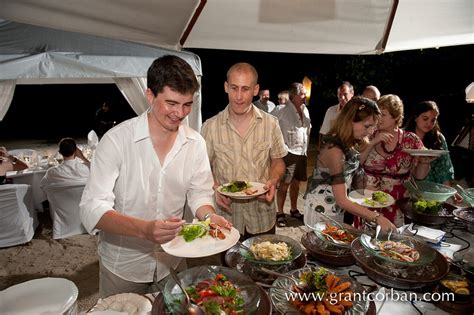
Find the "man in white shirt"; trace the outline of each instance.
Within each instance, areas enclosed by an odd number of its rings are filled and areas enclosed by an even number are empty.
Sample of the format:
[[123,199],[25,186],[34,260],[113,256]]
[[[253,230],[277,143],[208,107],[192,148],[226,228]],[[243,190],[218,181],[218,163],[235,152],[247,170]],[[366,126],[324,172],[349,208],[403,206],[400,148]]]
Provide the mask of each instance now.
[[328,133],[331,128],[333,123],[336,119],[339,113],[345,105],[354,95],[354,89],[352,85],[348,81],[344,81],[341,85],[337,90],[337,95],[339,102],[338,104],[330,107],[327,109],[322,125],[320,129],[320,137]]
[[259,91],[259,100],[258,100],[252,103],[260,109],[268,113],[270,113],[275,109],[276,105],[271,101],[270,100],[270,92],[268,89],[264,89]]
[[200,134],[183,123],[192,108],[193,97],[199,87],[197,80],[190,65],[179,57],[168,55],[156,59],[148,70],[146,96],[150,106],[148,111],[137,117],[128,120],[108,131],[97,146],[91,165],[91,172],[80,205],[82,223],[91,235],[99,230],[100,281],[99,288],[101,297],[124,292],[146,293],[160,290],[156,283],[168,275],[170,267],[176,268],[182,259],[166,254],[160,246],[176,237],[183,224],[183,211],[186,201],[195,216],[201,220],[209,219],[220,226],[231,228],[230,222],[215,213],[214,202],[213,179],[206,150],[206,144]]
[[290,187],[290,202],[291,204],[290,215],[298,219],[303,220],[303,216],[297,208],[297,203],[300,181],[307,181],[307,151],[311,126],[311,121],[308,110],[305,104],[306,100],[306,90],[302,83],[292,83],[289,89],[289,100],[283,108],[275,113],[278,119],[288,153],[283,159],[286,166],[286,171],[280,183],[277,194],[277,226],[281,227],[285,227],[287,222],[283,210],[288,189]]
[[48,169],[45,174],[40,183],[41,187],[45,187],[54,184],[81,183],[85,183],[89,176],[89,171],[90,163],[84,156],[81,150],[77,146],[75,140],[71,138],[64,138],[58,143],[59,152],[63,157],[63,162],[57,166]]

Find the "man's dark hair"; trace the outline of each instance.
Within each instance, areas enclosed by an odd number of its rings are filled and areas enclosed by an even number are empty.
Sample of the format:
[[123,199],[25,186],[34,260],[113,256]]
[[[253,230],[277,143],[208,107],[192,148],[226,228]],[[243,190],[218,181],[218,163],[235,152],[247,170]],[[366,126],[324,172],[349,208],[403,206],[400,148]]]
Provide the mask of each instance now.
[[155,60],[147,71],[147,87],[153,92],[154,96],[162,92],[165,86],[167,86],[174,91],[183,94],[194,94],[199,88],[199,84],[193,71],[190,65],[185,61],[183,59],[173,55],[165,55]]
[[76,144],[75,140],[71,138],[63,138],[59,143],[59,150],[60,154],[64,157],[68,157],[72,156],[75,152],[77,147]]

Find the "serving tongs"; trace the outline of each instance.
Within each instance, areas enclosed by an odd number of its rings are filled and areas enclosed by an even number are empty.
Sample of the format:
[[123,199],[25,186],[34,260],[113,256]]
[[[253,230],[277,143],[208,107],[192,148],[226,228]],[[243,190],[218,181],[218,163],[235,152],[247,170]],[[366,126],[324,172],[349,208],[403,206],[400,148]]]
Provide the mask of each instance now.
[[336,244],[347,245],[348,245],[347,243],[339,240],[334,239],[330,234],[326,233],[315,228],[307,224],[306,225],[306,226],[318,233],[326,237],[331,241]]

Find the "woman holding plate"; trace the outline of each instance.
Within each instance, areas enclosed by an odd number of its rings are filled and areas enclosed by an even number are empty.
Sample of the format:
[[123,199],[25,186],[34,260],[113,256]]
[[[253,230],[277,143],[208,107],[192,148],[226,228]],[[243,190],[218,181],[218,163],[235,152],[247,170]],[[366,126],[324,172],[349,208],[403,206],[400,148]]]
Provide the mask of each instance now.
[[306,224],[312,225],[320,220],[318,213],[322,213],[326,216],[330,216],[337,220],[342,222],[345,211],[381,226],[385,231],[396,228],[389,220],[379,213],[355,203],[348,199],[347,192],[353,177],[359,166],[359,153],[358,148],[367,143],[367,136],[373,132],[381,112],[375,102],[363,97],[354,97],[347,103],[338,116],[330,131],[323,138],[312,177],[309,181],[305,199],[305,211],[304,220]]
[[[397,95],[389,94],[381,97],[377,103],[380,108],[382,114],[376,131],[371,137],[370,141],[361,152],[361,163],[363,163],[367,178],[367,189],[385,192],[389,194],[396,200],[403,198],[406,191],[404,184],[412,175],[417,179],[423,179],[428,174],[430,167],[430,163],[433,159],[429,157],[414,157],[403,150],[408,149],[424,149],[423,144],[419,137],[413,132],[405,131],[400,128],[403,120],[403,102]],[[382,212],[389,220],[397,225],[403,224],[403,215],[395,205],[391,207],[383,208]]]
[[[424,145],[427,149],[442,150],[448,150],[447,142],[444,136],[441,132],[438,122],[439,113],[439,109],[437,105],[434,101],[424,101],[415,106],[405,128],[406,131],[414,132],[422,140]],[[443,154],[431,163],[431,169],[425,180],[450,186],[454,177],[454,169],[449,154]]]

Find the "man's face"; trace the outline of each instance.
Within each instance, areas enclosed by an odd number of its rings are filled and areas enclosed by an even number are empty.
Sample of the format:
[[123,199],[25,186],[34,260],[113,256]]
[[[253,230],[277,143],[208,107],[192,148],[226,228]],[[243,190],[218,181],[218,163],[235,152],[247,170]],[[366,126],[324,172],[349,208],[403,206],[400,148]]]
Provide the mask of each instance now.
[[344,85],[342,85],[338,90],[338,94],[337,94],[339,102],[339,104],[341,108],[342,109],[345,105],[354,95],[354,93],[350,91],[350,89],[348,86]]
[[292,101],[294,105],[298,107],[304,104],[305,104],[306,100],[306,89],[303,87],[299,93],[299,94],[294,96]]
[[266,105],[267,103],[270,98],[270,91],[268,90],[264,90],[260,92],[262,93],[261,94],[260,99],[261,103]]
[[225,91],[228,95],[230,108],[233,113],[240,115],[244,114],[248,112],[253,100],[253,97],[257,95],[259,90],[259,86],[256,82],[256,79],[252,73],[248,71],[234,71],[230,73],[228,78],[224,85]]
[[190,112],[193,102],[193,94],[186,94],[184,95],[170,89],[169,87],[165,86],[162,92],[154,96],[151,90],[147,89],[146,93],[151,109],[151,118],[157,122],[159,126],[169,131],[176,131],[183,120]]

